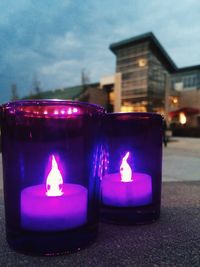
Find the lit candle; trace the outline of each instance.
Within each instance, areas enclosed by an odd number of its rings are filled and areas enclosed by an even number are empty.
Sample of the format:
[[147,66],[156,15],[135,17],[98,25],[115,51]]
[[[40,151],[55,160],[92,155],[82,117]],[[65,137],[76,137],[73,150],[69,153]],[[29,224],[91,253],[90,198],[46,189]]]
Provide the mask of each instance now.
[[69,229],[73,228],[78,227],[86,223],[87,217],[87,189],[81,185],[73,184],[63,184],[63,179],[54,156],[52,156],[52,166],[46,181],[46,185],[42,184],[29,187],[22,190],[21,195],[21,223],[23,228],[26,229],[36,231],[57,231]]
[[152,181],[151,176],[145,173],[132,172],[132,170],[127,161],[130,154],[128,151],[124,157],[123,156],[122,162],[120,168],[120,173],[113,173],[105,175],[102,180],[102,200],[103,204],[111,206],[122,207],[130,207],[146,205],[152,203]]

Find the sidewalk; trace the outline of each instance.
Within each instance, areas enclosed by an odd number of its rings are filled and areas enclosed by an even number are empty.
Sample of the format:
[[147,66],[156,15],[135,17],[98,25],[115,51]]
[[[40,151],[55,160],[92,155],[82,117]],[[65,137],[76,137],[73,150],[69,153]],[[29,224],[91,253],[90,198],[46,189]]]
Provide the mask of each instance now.
[[69,266],[72,267],[105,267],[109,266],[130,267],[143,267],[152,266],[156,267],[177,266],[181,267],[185,266],[200,267],[200,211],[199,213],[200,203],[199,199],[200,191],[200,182],[163,182],[162,207],[161,216],[159,220],[152,224],[137,226],[123,226],[100,223],[99,234],[98,240],[93,244],[77,253],[69,255],[54,257],[33,257],[20,254],[11,250],[5,240],[5,236],[3,200],[0,193],[0,259],[0,266],[41,267]]
[[169,142],[167,148],[163,148],[163,181],[200,181],[200,138],[182,138],[174,137],[170,143]]
[[[200,139],[196,138],[182,138],[174,137],[165,149],[163,146],[163,181],[200,181]],[[2,159],[0,153],[0,191],[2,188]]]

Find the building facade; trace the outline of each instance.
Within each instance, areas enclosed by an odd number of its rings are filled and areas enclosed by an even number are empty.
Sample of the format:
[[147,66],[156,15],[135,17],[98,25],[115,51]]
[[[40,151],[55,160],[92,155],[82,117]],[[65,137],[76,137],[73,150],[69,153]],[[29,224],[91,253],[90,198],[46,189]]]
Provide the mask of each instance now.
[[178,122],[181,122],[181,116],[182,116],[184,124],[191,127],[196,128],[200,128],[200,65],[195,66],[187,67],[177,69],[177,70],[171,77],[171,83],[170,94],[171,98],[169,99],[170,103],[170,108],[169,117],[172,123],[178,124]]
[[135,37],[111,44],[110,49],[116,57],[116,71],[113,75],[101,78],[98,83],[77,86],[69,88],[59,89],[53,91],[45,92],[32,96],[32,98],[57,98],[77,100],[88,102],[101,105],[109,112],[156,112],[164,115],[168,125],[180,126],[183,131],[186,127],[196,128],[199,132],[200,137],[200,65],[181,68],[178,68],[166,51],[160,43],[153,33],[149,32]]
[[[150,32],[145,34],[115,43],[110,45],[110,49],[116,55],[116,73],[121,74],[121,84],[117,86],[120,87],[120,95],[118,94],[120,101],[115,98],[116,101],[120,102],[120,105],[113,104],[114,110],[116,112],[158,112],[165,116],[168,124],[186,124],[192,127],[200,127],[200,65],[196,66],[182,68],[178,68],[157,39],[154,34]],[[115,89],[116,86],[109,85],[110,92]],[[185,117],[182,121],[179,117]],[[104,88],[107,84],[103,84]]]
[[176,66],[170,58],[156,38],[152,33],[149,33],[122,41],[117,43],[111,44],[110,49],[116,56],[116,72],[122,74],[121,93],[121,111],[155,112],[164,113],[165,109],[165,95],[167,80],[168,76],[176,70]]

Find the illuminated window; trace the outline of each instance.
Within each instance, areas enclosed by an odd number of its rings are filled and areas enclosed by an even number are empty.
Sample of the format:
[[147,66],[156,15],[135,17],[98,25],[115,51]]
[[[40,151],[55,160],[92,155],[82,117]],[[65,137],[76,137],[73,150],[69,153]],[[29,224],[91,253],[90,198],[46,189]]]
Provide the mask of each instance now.
[[133,112],[133,107],[131,106],[121,106],[121,112]]
[[177,103],[178,105],[178,98],[176,97],[171,97],[171,103],[176,105]]
[[121,112],[145,112],[147,111],[146,106],[141,103],[137,103],[133,104],[127,102],[127,103],[125,102],[121,107]]
[[138,62],[139,67],[145,67],[147,64],[147,60],[145,59],[139,59]]
[[114,104],[114,92],[113,91],[109,93],[109,96],[110,104]]
[[174,104],[178,103],[178,99],[177,98],[173,98],[173,102]]
[[186,124],[187,120],[187,119],[184,113],[182,111],[179,115],[179,122],[182,124]]

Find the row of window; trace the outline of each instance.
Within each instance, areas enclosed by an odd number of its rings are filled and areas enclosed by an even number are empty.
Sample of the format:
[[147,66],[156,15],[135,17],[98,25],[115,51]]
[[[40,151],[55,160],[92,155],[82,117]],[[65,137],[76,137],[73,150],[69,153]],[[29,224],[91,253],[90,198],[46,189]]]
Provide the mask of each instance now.
[[184,88],[197,87],[198,80],[197,79],[197,75],[189,75],[185,76],[172,78],[172,80],[173,88],[176,89],[177,85],[178,84],[182,84]]
[[137,103],[133,105],[131,102],[130,105],[122,105],[121,108],[121,112],[146,112],[147,110],[146,106],[142,106],[141,103],[137,104]]
[[145,79],[141,80],[139,80],[130,82],[126,82],[124,83],[123,81],[122,88],[125,90],[129,90],[131,88],[139,88],[137,87],[146,88],[147,86],[147,80]]
[[146,43],[142,43],[144,44],[134,45],[129,47],[123,48],[117,51],[117,56],[120,57],[125,56],[130,54],[143,52],[148,50],[148,44]]
[[148,83],[150,88],[155,88],[155,90],[162,91],[164,91],[165,87],[165,83],[162,81],[155,81],[149,80],[149,82]]
[[147,95],[147,91],[145,89],[141,88],[139,89],[135,89],[124,91],[122,91],[122,96],[130,96],[143,95]]
[[163,71],[161,69],[157,70],[154,69],[152,70],[149,69],[149,79],[155,81],[163,81],[163,82],[165,81],[165,77]]
[[130,72],[124,73],[122,75],[122,80],[138,79],[142,79],[147,78],[148,73],[146,69],[140,70],[142,69],[138,69],[138,71],[135,70],[134,72]]
[[118,58],[120,57],[117,57],[117,64],[127,64],[133,62],[135,62],[142,58],[146,59],[147,60],[149,52],[147,51],[145,52],[135,54],[127,55],[128,56],[121,58],[123,57]]
[[155,88],[149,88],[148,90],[148,94],[149,96],[160,97],[164,97],[165,93],[163,90],[158,90]]
[[140,67],[137,65],[138,66],[132,65],[128,65],[130,66],[120,67],[122,66],[118,67],[117,68],[117,72],[120,72],[125,73],[123,72],[129,73],[134,72],[138,72],[142,70],[146,70],[147,72],[148,66]]

